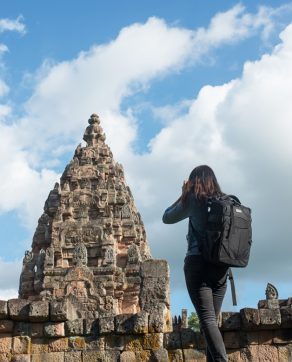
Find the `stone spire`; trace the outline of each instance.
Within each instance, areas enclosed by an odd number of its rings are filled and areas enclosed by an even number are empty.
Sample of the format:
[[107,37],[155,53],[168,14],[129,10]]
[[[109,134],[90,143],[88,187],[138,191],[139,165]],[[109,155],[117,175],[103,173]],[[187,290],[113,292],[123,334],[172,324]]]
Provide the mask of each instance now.
[[112,152],[105,142],[105,136],[98,116],[94,113],[90,118],[83,138],[87,143],[86,147],[78,146],[72,159],[65,169],[60,181],[49,194],[33,238],[31,251],[26,251],[20,280],[19,297],[32,300],[57,300],[63,298],[69,298],[90,316],[139,312],[141,308],[140,296],[141,292],[141,264],[151,257],[142,220],[134,204],[133,196],[125,181],[123,167],[113,160]]

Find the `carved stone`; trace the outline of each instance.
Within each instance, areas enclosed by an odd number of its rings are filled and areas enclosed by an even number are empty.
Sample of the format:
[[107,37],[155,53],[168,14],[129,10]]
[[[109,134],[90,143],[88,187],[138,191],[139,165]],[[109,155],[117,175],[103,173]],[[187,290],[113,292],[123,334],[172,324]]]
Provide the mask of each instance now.
[[273,300],[278,299],[278,292],[275,286],[274,286],[270,283],[267,284],[265,295],[266,293],[266,299],[269,300]]
[[[105,141],[105,136],[98,116],[93,114],[90,118],[83,138],[87,144],[86,146],[78,145],[72,159],[66,167],[59,182],[49,194],[44,206],[44,212],[40,218],[33,238],[31,250],[26,252],[23,262],[23,268],[20,280],[19,296],[30,301],[56,301],[57,304],[51,304],[51,312],[55,321],[63,321],[65,311],[57,312],[55,306],[70,306],[70,319],[88,318],[93,320],[97,318],[111,318],[119,314],[153,313],[159,322],[159,328],[153,324],[153,330],[161,331],[166,329],[169,318],[169,275],[168,266],[162,261],[152,260],[142,219],[135,206],[133,196],[130,189],[126,184],[122,165],[114,161],[112,153]],[[45,333],[51,334],[50,325]]]

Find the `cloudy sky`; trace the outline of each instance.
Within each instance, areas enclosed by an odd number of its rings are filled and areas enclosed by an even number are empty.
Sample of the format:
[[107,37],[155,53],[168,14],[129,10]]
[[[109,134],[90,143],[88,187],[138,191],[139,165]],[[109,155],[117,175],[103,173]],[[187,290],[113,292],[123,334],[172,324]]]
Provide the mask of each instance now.
[[30,248],[33,233],[48,193],[73,155],[76,145],[80,142],[90,114],[94,112],[99,114],[115,159],[124,165],[126,177],[144,221],[153,257],[167,259],[170,265],[172,312],[178,314],[182,308],[193,310],[185,289],[182,267],[186,248],[185,238],[187,222],[171,225],[161,224],[162,213],[179,195],[182,183],[197,164],[208,164],[214,169],[223,190],[237,195],[253,212],[253,247],[249,267],[235,272],[239,307],[232,307],[229,290],[224,303],[223,310],[238,310],[244,306],[255,307],[259,299],[264,299],[267,281],[277,286],[281,298],[292,297],[292,228],[291,217],[292,141],[292,2],[266,1],[173,0],[147,1],[56,1],[44,2],[12,0],[1,5],[0,16],[0,300],[16,297],[22,260],[25,250]]

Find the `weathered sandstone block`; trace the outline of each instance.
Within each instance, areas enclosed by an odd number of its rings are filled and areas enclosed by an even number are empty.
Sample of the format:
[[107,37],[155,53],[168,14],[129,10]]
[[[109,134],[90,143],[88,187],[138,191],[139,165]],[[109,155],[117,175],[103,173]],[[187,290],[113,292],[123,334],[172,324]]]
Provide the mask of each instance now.
[[281,317],[281,322],[282,327],[287,328],[292,328],[292,307],[290,306],[288,307],[284,307],[280,309]]
[[98,324],[99,334],[104,334],[113,333],[115,330],[115,323],[113,315],[112,317],[100,317],[98,320]]
[[14,325],[13,335],[16,336],[31,336],[31,332],[32,324],[27,322],[15,322]]
[[200,362],[205,362],[206,360],[206,356],[204,352],[192,349],[183,349],[183,352],[184,362],[195,362],[193,361]]
[[37,322],[46,321],[49,319],[49,302],[47,301],[32,301],[29,306],[29,320],[33,322]]
[[62,322],[58,323],[50,322],[49,322],[44,324],[44,336],[51,337],[61,337],[65,336],[64,323]]
[[278,362],[283,362],[292,361],[292,346],[279,346],[278,349]]
[[239,333],[232,331],[228,331],[230,332],[224,332],[224,343],[227,349],[236,349],[240,348],[240,337]]
[[11,320],[0,320],[0,334],[3,333],[9,333],[13,332],[14,322]]
[[240,350],[228,350],[227,353],[228,358],[228,362],[242,362],[243,360],[242,361]]
[[11,360],[11,362],[30,362],[31,360],[30,355],[26,354],[17,354],[19,355],[14,355]]
[[240,313],[232,312],[222,312],[222,323],[221,328],[223,331],[234,330],[240,330],[241,326],[241,318]]
[[142,337],[142,345],[143,349],[152,350],[163,348],[164,338],[163,333],[150,333],[148,334],[143,334]]
[[164,336],[164,348],[166,348],[168,350],[172,350],[180,349],[182,348],[181,337],[180,333],[178,332],[173,332],[169,333],[165,333]]
[[32,338],[31,343],[31,354],[39,354],[48,352],[48,340],[44,338]]
[[44,353],[36,354],[31,356],[31,362],[64,362],[64,352],[47,352],[49,353]]
[[80,351],[74,351],[76,352],[70,351],[72,352],[65,352],[64,357],[64,362],[78,362],[82,361],[82,355]]
[[260,318],[260,322],[261,328],[271,329],[278,328],[281,324],[281,314],[279,309],[259,309]]
[[26,321],[28,320],[29,308],[29,301],[24,299],[11,299],[9,300],[8,301],[8,310],[10,318],[14,320],[22,321]]
[[69,350],[74,350],[74,351],[78,350],[82,350],[86,349],[86,345],[84,337],[79,336],[75,336],[73,337],[69,337],[68,342]]
[[168,357],[170,362],[183,362],[183,351],[180,349],[176,349],[178,350],[168,350]]
[[94,362],[113,361],[117,361],[119,360],[120,352],[118,351],[84,351],[83,354],[83,362]]
[[44,328],[43,323],[31,323],[31,337],[34,338],[42,338],[44,335]]
[[284,328],[286,329],[280,329],[275,331],[274,334],[273,339],[273,343],[278,344],[292,344],[292,329]]
[[[237,338],[235,337],[233,338],[239,339],[239,346],[241,347],[245,347],[251,345],[258,344],[259,342],[259,331],[255,330],[257,331],[249,330],[251,331],[245,331],[237,332]],[[225,333],[224,331],[224,335],[225,337]]]
[[76,319],[74,320],[65,322],[65,334],[68,336],[74,336],[83,335],[83,319]]
[[172,330],[172,320],[171,316],[170,311],[166,305],[162,303],[158,303],[156,306],[152,305],[150,309],[149,307],[149,332],[154,333],[167,332],[171,332]]
[[94,319],[89,319],[87,318],[83,320],[83,331],[84,335],[97,335],[99,333],[98,326],[98,320]]
[[148,320],[149,316],[147,312],[143,311],[133,315],[125,314],[119,315],[115,317],[115,329],[116,333],[127,334],[140,334],[147,333],[148,331]]
[[2,354],[9,353],[11,351],[12,343],[12,337],[10,335],[6,335],[2,334],[1,336],[0,334],[0,355]]
[[49,352],[64,352],[68,350],[68,338],[53,338],[55,339],[50,339],[48,342],[48,348]]
[[122,351],[120,358],[120,362],[136,362],[136,357],[135,352],[131,351],[124,351],[123,353]]
[[13,337],[12,345],[12,349],[13,353],[18,354],[27,354],[31,352],[31,341],[29,337],[24,336],[20,336],[18,337]]
[[89,337],[85,337],[85,346],[86,350],[104,350],[105,348],[105,337],[98,336],[100,337],[92,336],[87,336]]
[[169,266],[166,260],[158,260],[150,259],[145,261],[141,264],[141,276],[144,278],[150,277],[152,278],[169,277],[170,275],[169,270]]
[[245,308],[240,310],[241,319],[242,321],[242,325],[244,329],[254,329],[258,327],[260,323],[260,316],[259,311],[258,309],[250,308]]
[[109,335],[106,335],[104,338],[104,349],[109,350],[114,349],[112,350],[117,350],[121,351],[125,349],[126,343],[127,338],[124,335],[120,335],[113,334]]
[[75,309],[72,305],[67,299],[64,299],[60,301],[54,301],[50,302],[50,320],[53,321],[60,321],[73,320],[77,318],[78,318],[78,316]]
[[155,350],[151,350],[150,360],[154,362],[168,362],[168,351],[166,349],[162,348]]

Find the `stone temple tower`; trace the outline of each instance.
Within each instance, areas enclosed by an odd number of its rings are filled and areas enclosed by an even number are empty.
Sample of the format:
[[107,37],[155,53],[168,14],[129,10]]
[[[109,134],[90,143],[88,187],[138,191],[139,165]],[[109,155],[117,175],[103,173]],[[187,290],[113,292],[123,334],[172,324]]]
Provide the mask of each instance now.
[[[93,318],[123,314],[134,314],[144,310],[150,312],[158,308],[163,315],[164,321],[170,319],[169,308],[169,274],[167,262],[152,259],[150,253],[142,220],[135,206],[132,194],[125,181],[123,167],[113,159],[112,152],[105,142],[105,135],[100,125],[99,117],[94,114],[90,118],[83,137],[87,144],[85,147],[78,146],[72,159],[65,169],[60,181],[49,194],[44,207],[44,212],[39,219],[30,250],[25,252],[22,272],[20,278],[19,297],[31,301],[44,300],[53,301],[68,300],[81,318]],[[164,317],[169,313],[169,318]]]

